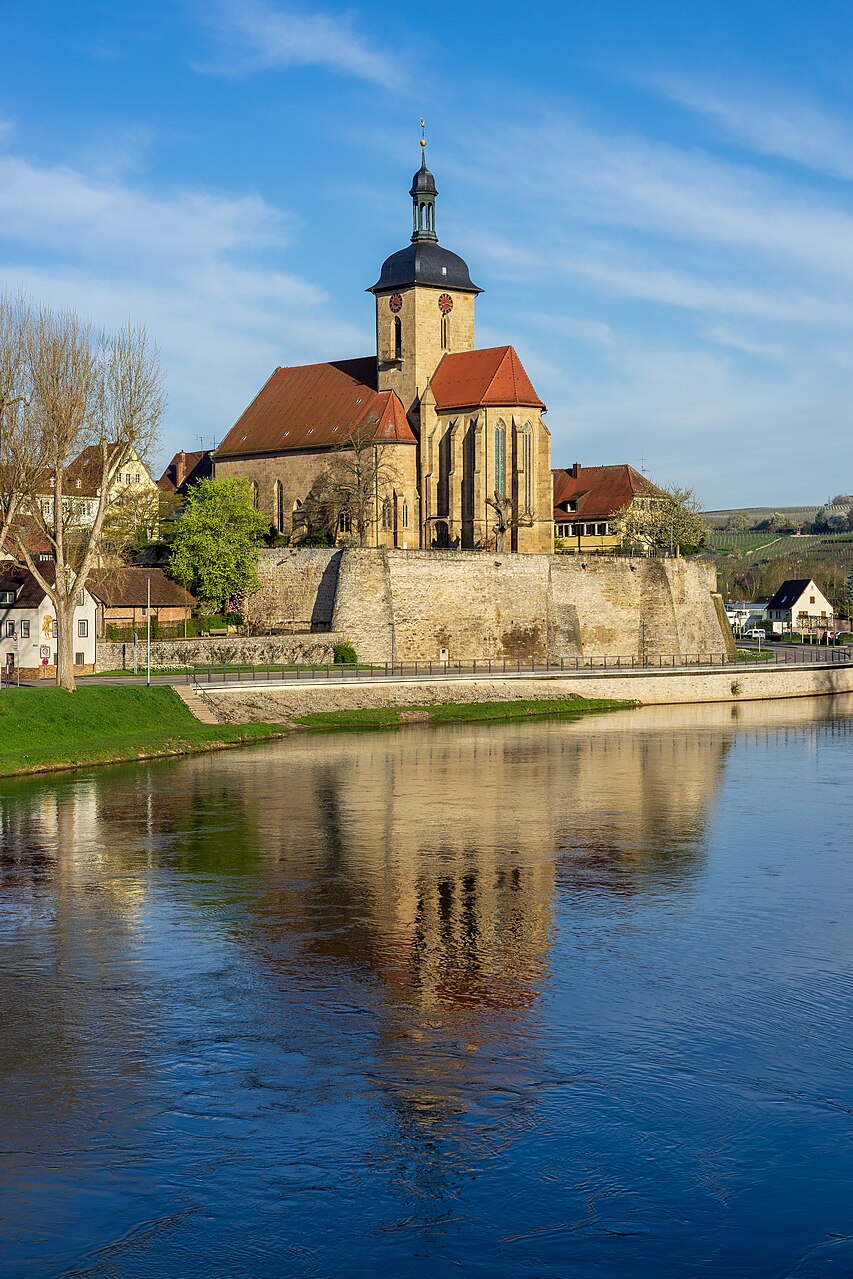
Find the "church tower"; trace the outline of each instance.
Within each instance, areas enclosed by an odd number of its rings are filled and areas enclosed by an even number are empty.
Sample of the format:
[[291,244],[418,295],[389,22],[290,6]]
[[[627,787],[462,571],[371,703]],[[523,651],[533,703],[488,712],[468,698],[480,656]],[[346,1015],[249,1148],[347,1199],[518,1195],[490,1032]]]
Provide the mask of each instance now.
[[416,431],[419,425],[419,399],[444,355],[474,349],[474,301],[481,290],[472,281],[464,259],[439,245],[436,230],[436,181],[427,167],[424,148],[421,165],[412,180],[413,231],[410,244],[384,261],[378,281],[371,288],[376,304],[377,384],[379,391],[393,390],[399,397]]

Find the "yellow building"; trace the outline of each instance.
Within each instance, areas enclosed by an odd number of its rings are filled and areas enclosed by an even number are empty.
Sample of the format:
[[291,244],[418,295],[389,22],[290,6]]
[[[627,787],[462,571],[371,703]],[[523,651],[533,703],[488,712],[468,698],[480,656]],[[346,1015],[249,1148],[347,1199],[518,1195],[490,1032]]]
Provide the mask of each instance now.
[[[474,309],[479,292],[463,259],[439,244],[436,229],[436,186],[424,156],[411,185],[413,228],[410,244],[385,260],[374,285],[376,353],[362,359],[277,369],[214,454],[216,475],[242,474],[253,482],[258,505],[281,534],[297,534],[333,471],[339,472],[353,440],[373,458],[373,484],[350,484],[362,493],[340,508],[338,540],[358,539],[370,545],[418,548],[501,549],[532,552],[553,550],[550,435],[541,418],[545,408],[511,345],[476,351]],[[371,506],[370,521],[364,521],[364,502]]]
[[577,553],[592,553],[616,550],[621,542],[613,530],[612,520],[617,513],[632,504],[665,497],[660,488],[628,464],[617,464],[606,466],[582,466],[575,462],[572,467],[553,471],[554,510],[553,515],[556,546],[559,550]]

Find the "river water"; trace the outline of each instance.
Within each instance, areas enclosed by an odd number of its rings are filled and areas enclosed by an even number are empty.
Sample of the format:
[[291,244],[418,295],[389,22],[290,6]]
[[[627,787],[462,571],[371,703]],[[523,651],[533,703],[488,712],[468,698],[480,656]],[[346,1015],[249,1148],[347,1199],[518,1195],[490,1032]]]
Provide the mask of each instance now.
[[853,1045],[851,1041],[853,700],[840,698],[724,707],[650,708],[571,721],[408,728],[397,733],[315,735],[217,755],[0,785],[0,1274],[19,1277],[400,1276],[850,1276],[853,1272]]

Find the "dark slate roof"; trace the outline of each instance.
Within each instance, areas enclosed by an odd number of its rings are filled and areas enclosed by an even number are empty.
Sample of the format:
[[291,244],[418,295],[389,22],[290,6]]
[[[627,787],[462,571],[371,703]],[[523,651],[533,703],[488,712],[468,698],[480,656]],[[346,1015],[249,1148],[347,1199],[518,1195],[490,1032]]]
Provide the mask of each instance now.
[[[662,490],[628,464],[618,464],[603,466],[584,466],[576,462],[572,468],[552,470],[554,490],[554,520],[563,524],[575,518],[606,519],[625,507],[638,495],[663,496]],[[574,510],[567,509],[569,501],[577,504]]]
[[417,240],[386,259],[381,268],[379,279],[368,291],[379,293],[415,284],[477,294],[483,291],[471,281],[468,267],[462,258],[434,242]]
[[213,472],[213,453],[208,450],[187,452],[182,450],[174,455],[157,484],[161,491],[184,494],[188,486],[201,479],[210,477]]
[[[37,609],[45,597],[46,593],[31,572],[26,567],[10,562],[2,562],[0,566],[0,591],[16,590],[16,599],[14,605],[0,606],[4,610],[15,609]],[[47,581],[52,581],[55,568],[54,563],[44,563],[39,565],[39,570]]]
[[101,603],[107,607],[145,607],[147,603],[148,580],[151,579],[151,607],[186,607],[195,604],[195,598],[180,585],[169,579],[161,569],[127,566],[122,568],[92,574],[88,586],[90,593]]
[[425,152],[423,152],[421,165],[418,171],[414,174],[410,191],[410,195],[427,194],[434,196],[438,195],[434,177],[426,165],[426,161]]
[[800,598],[806,590],[812,583],[812,579],[791,579],[784,581],[767,604],[767,609],[789,610]]

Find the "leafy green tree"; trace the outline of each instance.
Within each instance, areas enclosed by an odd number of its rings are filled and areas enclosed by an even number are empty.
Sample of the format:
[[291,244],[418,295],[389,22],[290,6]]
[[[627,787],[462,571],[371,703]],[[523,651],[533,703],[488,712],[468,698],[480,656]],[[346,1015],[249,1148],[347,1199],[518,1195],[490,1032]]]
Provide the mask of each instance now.
[[853,618],[853,569],[852,567],[846,581],[844,602],[846,610],[846,615],[848,620]]
[[738,532],[746,531],[752,528],[753,524],[753,518],[742,511],[733,511],[727,518],[724,526],[727,531]]
[[255,508],[250,480],[241,477],[203,479],[189,488],[184,512],[176,524],[169,563],[172,576],[195,594],[205,606],[216,612],[225,611],[232,598],[258,589],[257,565],[259,549],[269,530],[269,521]]

